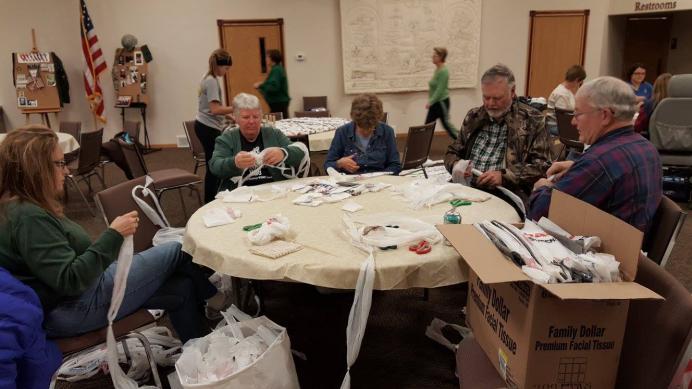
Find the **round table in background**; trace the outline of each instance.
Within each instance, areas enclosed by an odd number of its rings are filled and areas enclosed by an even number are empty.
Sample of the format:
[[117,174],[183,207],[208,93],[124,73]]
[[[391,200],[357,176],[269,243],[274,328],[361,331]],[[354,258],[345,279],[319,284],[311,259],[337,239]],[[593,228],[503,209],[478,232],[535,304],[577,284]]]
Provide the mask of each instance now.
[[[362,194],[340,202],[311,207],[292,204],[292,200],[301,194],[290,191],[286,197],[266,202],[242,203],[224,203],[220,200],[216,200],[199,209],[189,219],[182,249],[193,256],[194,261],[221,273],[241,278],[263,280],[288,280],[331,288],[354,289],[361,265],[368,255],[352,246],[343,233],[343,215],[349,213],[340,209],[345,201],[353,201],[365,207],[351,216],[355,218],[361,215],[388,212],[403,214],[434,224],[442,223],[444,213],[452,207],[447,202],[428,208],[414,210],[401,198],[396,196],[387,188],[379,192]],[[442,243],[437,243],[430,253],[421,255],[409,251],[407,247],[400,247],[394,250],[375,250],[376,276],[373,288],[380,290],[401,289],[417,287],[430,288],[455,284],[467,281],[467,267],[455,249]],[[295,241],[306,246],[301,250],[277,259],[270,259],[250,253],[251,244],[246,237],[243,226],[262,222],[275,214],[281,214],[288,217],[291,229],[297,233]],[[511,206],[499,198],[491,196],[491,200],[457,208],[462,216],[462,223],[472,223],[488,219],[494,219],[506,222],[519,222],[519,216]],[[229,207],[242,211],[242,217],[234,223],[208,229],[204,224],[202,216],[206,210],[216,207]],[[380,182],[397,185],[412,181],[411,177],[381,176],[365,180],[374,183]],[[268,192],[271,185],[295,185],[299,179],[253,187]],[[316,179],[311,177],[300,179],[304,182]],[[468,188],[481,194],[486,193]]]

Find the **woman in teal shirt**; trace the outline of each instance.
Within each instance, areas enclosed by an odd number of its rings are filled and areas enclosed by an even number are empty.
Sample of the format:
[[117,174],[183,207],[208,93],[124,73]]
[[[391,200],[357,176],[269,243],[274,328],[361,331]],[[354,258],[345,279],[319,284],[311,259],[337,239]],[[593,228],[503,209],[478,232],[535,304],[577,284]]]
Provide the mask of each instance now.
[[442,47],[435,47],[433,50],[432,62],[437,67],[433,77],[429,82],[429,98],[426,107],[428,111],[425,121],[426,124],[440,119],[445,129],[454,140],[457,136],[457,130],[453,127],[449,121],[449,112],[450,102],[448,92],[448,86],[449,74],[445,62],[447,54],[447,50]]
[[279,50],[273,49],[268,51],[267,56],[272,65],[270,72],[264,82],[257,82],[254,86],[261,92],[270,108],[271,113],[280,112],[283,114],[283,118],[288,118],[288,107],[290,100],[288,92],[288,85],[286,73],[282,63],[282,56]]

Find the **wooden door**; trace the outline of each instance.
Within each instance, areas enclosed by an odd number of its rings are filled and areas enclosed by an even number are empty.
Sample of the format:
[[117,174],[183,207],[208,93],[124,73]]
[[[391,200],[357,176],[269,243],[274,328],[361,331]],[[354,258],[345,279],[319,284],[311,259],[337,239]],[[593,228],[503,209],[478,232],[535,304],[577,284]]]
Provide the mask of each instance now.
[[266,57],[267,50],[277,49],[284,53],[282,28],[284,19],[271,19],[269,20],[251,20],[241,21],[219,20],[218,22],[221,44],[231,54],[233,63],[225,79],[225,91],[229,105],[234,95],[243,92],[259,96],[264,113],[270,111],[260,92],[254,88],[253,84],[266,78],[271,66]]
[[528,64],[527,72],[526,95],[534,97],[548,97],[554,88],[563,81],[566,70],[571,66],[577,64],[583,66],[589,10],[579,10],[575,11],[531,11]]
[[625,75],[630,66],[635,63],[643,63],[647,69],[646,80],[653,84],[658,75],[667,71],[667,62],[669,50],[670,35],[672,24],[672,15],[657,15],[650,17],[631,17],[627,19],[623,60],[623,65],[622,74]]

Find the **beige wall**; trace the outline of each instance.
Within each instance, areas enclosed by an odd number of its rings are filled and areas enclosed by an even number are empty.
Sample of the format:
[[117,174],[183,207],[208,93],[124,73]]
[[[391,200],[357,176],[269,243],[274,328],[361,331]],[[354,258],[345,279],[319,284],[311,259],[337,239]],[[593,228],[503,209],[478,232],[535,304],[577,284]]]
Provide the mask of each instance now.
[[688,73],[692,73],[692,28],[689,27],[692,25],[692,11],[674,13],[671,31],[671,38],[677,38],[677,48],[669,51],[667,71],[673,74]]
[[[300,108],[303,95],[328,95],[330,110],[337,116],[347,116],[352,98],[343,93],[338,0],[257,0],[253,1],[203,0],[98,1],[86,0],[109,65],[108,73],[101,77],[107,104],[106,136],[112,136],[120,122],[119,112],[112,107],[114,101],[110,72],[114,52],[123,34],[130,33],[138,37],[140,44],[148,44],[155,60],[150,64],[148,80],[151,99],[148,115],[150,134],[154,144],[175,144],[175,136],[183,134],[181,122],[193,118],[196,111],[196,94],[199,80],[205,71],[209,53],[219,45],[216,19],[283,18],[287,68],[292,101],[290,111]],[[55,51],[65,63],[70,81],[72,101],[60,115],[65,120],[81,120],[86,128],[92,127],[92,121],[83,94],[81,55],[79,43],[78,2],[74,0],[36,0],[29,2],[18,0],[4,0],[0,26],[0,51],[6,58],[0,61],[0,103],[4,106],[10,128],[23,124],[25,120],[16,108],[16,100],[11,78],[9,52],[30,49],[30,26],[36,26],[39,49]],[[480,63],[479,74],[486,68],[499,61],[508,64],[516,73],[518,90],[521,94],[525,88],[529,19],[529,10],[590,9],[585,64],[587,74],[591,77],[608,72],[612,65],[608,49],[612,44],[607,37],[609,2],[600,0],[526,0],[484,0],[483,4]],[[425,107],[427,92],[380,95],[397,131],[405,131],[408,126],[422,123],[426,113]],[[451,91],[452,121],[458,125],[470,107],[480,104],[480,90],[475,88]],[[294,58],[297,52],[304,52],[306,60],[298,63]],[[130,111],[128,117],[137,118],[135,111]]]

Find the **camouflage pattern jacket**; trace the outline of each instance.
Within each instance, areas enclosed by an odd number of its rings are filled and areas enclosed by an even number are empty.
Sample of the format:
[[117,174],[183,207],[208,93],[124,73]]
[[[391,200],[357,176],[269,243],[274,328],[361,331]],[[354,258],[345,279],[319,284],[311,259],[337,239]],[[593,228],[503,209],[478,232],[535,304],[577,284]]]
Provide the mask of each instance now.
[[[520,190],[527,194],[531,193],[533,184],[540,178],[544,177],[550,161],[549,135],[545,127],[545,120],[541,112],[515,99],[506,115],[501,120],[505,121],[508,129],[507,140],[507,147],[505,153],[505,169],[502,169],[502,185],[515,192]],[[471,150],[479,132],[484,126],[490,123],[490,117],[484,107],[482,106],[471,109],[467,114],[464,120],[458,137],[448,148],[444,160],[447,170],[451,172],[453,166],[459,159],[470,159]]]

